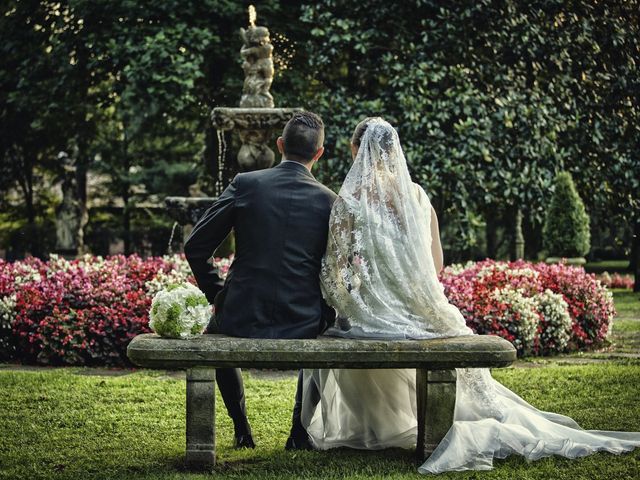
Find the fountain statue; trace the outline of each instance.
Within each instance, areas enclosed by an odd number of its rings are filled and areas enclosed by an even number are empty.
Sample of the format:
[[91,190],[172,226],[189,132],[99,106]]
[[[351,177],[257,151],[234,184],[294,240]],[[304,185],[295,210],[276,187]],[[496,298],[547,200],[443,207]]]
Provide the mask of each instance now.
[[[243,62],[242,66],[245,76],[239,108],[225,107],[214,108],[211,116],[212,122],[218,134],[219,151],[217,176],[215,180],[215,193],[219,196],[227,185],[224,177],[226,152],[225,131],[237,131],[241,144],[237,157],[237,166],[239,171],[250,171],[272,167],[275,159],[274,151],[268,145],[273,140],[275,131],[282,128],[296,111],[302,111],[302,108],[275,108],[273,97],[269,90],[273,81],[274,69],[272,55],[273,49],[267,27],[256,26],[256,12],[252,4],[249,8],[249,27],[240,29],[240,35],[243,42],[240,52]],[[171,215],[180,225],[194,224],[215,199],[208,197],[167,197],[165,201]]]

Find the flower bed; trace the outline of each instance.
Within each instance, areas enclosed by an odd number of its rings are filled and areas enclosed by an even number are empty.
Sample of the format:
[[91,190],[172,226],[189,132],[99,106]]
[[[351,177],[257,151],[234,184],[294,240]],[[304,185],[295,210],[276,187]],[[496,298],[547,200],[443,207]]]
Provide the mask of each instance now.
[[149,332],[148,315],[153,295],[167,284],[186,280],[191,276],[188,264],[182,256],[143,259],[135,256],[115,256],[107,258],[88,256],[70,262],[55,256],[46,262],[31,258],[21,262],[8,263],[0,260],[0,357],[44,364],[104,365],[127,365],[126,348],[131,338],[141,333]]
[[549,265],[542,263],[534,264],[522,261],[506,263],[487,260],[481,262],[456,265],[446,268],[441,277],[449,301],[460,309],[469,325],[476,333],[498,335],[512,342],[520,355],[545,355],[587,348],[602,342],[607,335],[615,312],[612,295],[593,275],[585,273],[583,268],[559,264]]
[[633,276],[628,274],[620,274],[618,273],[610,274],[606,271],[596,277],[604,286],[609,288],[633,290],[635,282]]
[[[87,256],[70,262],[55,256],[47,263],[34,258],[12,263],[0,260],[0,358],[47,364],[98,365],[130,365],[126,356],[127,343],[137,334],[149,332],[149,310],[153,296],[167,285],[194,281],[184,256],[172,256],[148,258],[116,256],[106,258]],[[614,312],[611,293],[592,275],[586,274],[582,268],[562,265],[531,264],[526,262],[505,263],[489,261],[448,267],[441,277],[447,296],[462,312],[469,326],[477,333],[499,335],[511,341],[521,354],[543,355],[586,348],[599,343],[606,337]],[[213,262],[222,277],[226,275],[232,260],[224,258]]]

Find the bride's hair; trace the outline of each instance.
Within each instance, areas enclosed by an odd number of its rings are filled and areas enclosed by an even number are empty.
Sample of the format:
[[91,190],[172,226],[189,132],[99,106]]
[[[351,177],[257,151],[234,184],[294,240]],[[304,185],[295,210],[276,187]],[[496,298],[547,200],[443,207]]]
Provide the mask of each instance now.
[[360,121],[355,128],[351,138],[351,143],[359,148],[363,135],[367,128],[369,123],[376,118],[380,117],[367,117]]
[[393,135],[393,127],[390,125],[380,117],[367,117],[359,122],[355,129],[351,138],[351,143],[355,146],[359,148],[363,137],[369,126],[373,123],[382,123],[387,125],[389,129],[383,128],[377,133],[377,149],[379,149],[379,154],[384,154],[388,155],[393,147],[394,138]]

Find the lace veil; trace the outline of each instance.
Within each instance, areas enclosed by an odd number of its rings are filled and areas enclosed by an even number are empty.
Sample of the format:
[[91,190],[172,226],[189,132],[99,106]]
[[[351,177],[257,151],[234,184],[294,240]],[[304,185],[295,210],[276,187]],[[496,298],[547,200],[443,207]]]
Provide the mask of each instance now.
[[[433,264],[430,230],[431,206],[426,193],[411,181],[396,131],[383,119],[375,119],[366,128],[358,153],[332,210],[327,251],[322,264],[321,283],[325,297],[344,320],[329,333],[342,336],[396,338],[426,338],[472,334],[458,309],[448,303]],[[463,470],[489,470],[494,460],[516,453],[530,460],[552,455],[575,458],[601,450],[618,453],[640,446],[640,433],[583,430],[569,417],[538,410],[493,379],[488,369],[457,369],[457,392],[453,426],[429,458],[418,470],[423,473]],[[361,370],[322,369],[304,371],[302,422],[317,448],[325,449],[340,446],[375,449],[397,446],[408,448],[416,443],[415,369]]]
[[345,179],[331,213],[327,251],[322,261],[321,282],[323,293],[328,303],[338,309],[339,325],[326,333],[340,336],[396,338],[427,338],[471,334],[461,313],[447,301],[441,284],[438,280],[431,252],[431,236],[430,232],[431,204],[423,189],[412,182],[396,130],[388,122],[376,117],[368,124],[353,164]]

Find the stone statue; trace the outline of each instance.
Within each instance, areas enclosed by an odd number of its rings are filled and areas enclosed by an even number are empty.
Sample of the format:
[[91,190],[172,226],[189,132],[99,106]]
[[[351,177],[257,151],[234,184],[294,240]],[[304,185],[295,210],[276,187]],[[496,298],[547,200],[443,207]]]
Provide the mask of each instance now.
[[270,43],[268,28],[251,26],[246,30],[241,27],[240,32],[243,42],[240,53],[243,59],[243,68],[245,76],[240,106],[245,107],[270,108],[274,107],[274,100],[269,90],[273,81],[274,71],[272,56],[273,47]]
[[68,256],[76,256],[83,245],[83,232],[84,218],[85,214],[80,200],[78,197],[78,189],[76,177],[75,158],[77,155],[77,147],[72,148],[73,157],[66,152],[60,152],[57,158],[62,164],[63,170],[61,187],[63,198],[61,203],[56,210],[56,252]]
[[[240,105],[241,108],[274,108],[274,100],[269,90],[273,80],[274,72],[272,56],[273,47],[270,42],[269,33],[267,27],[255,26],[255,10],[252,5],[249,9],[250,24],[247,30],[240,28],[243,45],[240,52],[242,58],[245,77]],[[239,130],[239,136],[242,144],[237,157],[240,170],[247,171],[268,168],[273,165],[275,158],[274,152],[267,145],[272,135],[272,130]]]

